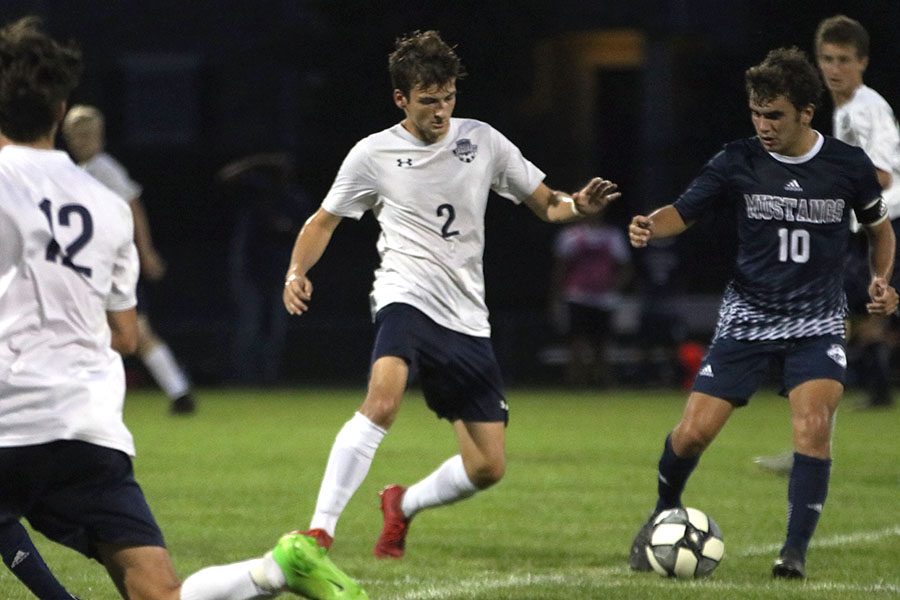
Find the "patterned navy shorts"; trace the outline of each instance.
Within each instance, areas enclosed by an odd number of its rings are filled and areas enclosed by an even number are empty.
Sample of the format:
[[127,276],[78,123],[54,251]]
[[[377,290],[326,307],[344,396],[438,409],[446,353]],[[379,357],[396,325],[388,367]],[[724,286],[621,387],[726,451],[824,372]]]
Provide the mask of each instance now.
[[750,341],[730,338],[719,338],[714,341],[703,360],[692,390],[723,399],[738,407],[746,405],[750,397],[764,383],[773,370],[780,372],[781,380],[780,393],[786,396],[788,392],[801,383],[815,379],[833,379],[844,385],[847,365],[845,343],[841,336],[830,335],[794,339]]

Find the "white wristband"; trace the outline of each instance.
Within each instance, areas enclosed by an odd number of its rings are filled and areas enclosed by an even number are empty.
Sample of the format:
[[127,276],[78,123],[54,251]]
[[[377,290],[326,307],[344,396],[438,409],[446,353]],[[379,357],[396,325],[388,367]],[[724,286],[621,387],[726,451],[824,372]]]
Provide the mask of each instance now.
[[563,196],[561,201],[568,203],[573,214],[577,216],[583,216],[578,209],[573,197],[567,196]]

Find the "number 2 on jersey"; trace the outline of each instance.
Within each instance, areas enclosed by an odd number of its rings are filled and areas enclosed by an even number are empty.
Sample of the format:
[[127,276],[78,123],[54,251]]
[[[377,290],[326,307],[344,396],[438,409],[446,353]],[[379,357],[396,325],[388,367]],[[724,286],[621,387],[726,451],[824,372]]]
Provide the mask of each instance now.
[[[81,232],[70,244],[66,246],[65,251],[62,255],[62,264],[71,269],[90,278],[92,274],[92,268],[75,264],[74,259],[76,255],[91,240],[93,233],[93,222],[89,211],[83,206],[76,204],[67,204],[60,207],[57,218],[60,226],[73,227],[71,215],[76,214],[80,218]],[[61,253],[61,248],[55,237],[52,202],[47,199],[43,199],[39,206],[47,219],[50,229],[51,239],[47,246],[45,253],[46,260],[55,263]]]
[[796,229],[778,228],[779,246],[779,261],[784,262],[805,263],[809,261],[810,243],[809,231],[802,229]]
[[457,230],[450,230],[451,225],[455,219],[455,210],[452,204],[446,203],[438,206],[436,214],[440,217],[443,217],[445,212],[447,216],[445,222],[441,229],[441,234],[443,238],[449,238],[461,233]]

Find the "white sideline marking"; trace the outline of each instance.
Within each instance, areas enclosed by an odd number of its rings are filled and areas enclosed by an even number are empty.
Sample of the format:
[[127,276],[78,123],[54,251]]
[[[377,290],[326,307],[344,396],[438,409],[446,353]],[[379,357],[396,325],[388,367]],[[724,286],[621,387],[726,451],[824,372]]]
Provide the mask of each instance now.
[[[440,583],[428,584],[424,587],[398,596],[398,600],[436,600],[465,597],[478,593],[537,584],[554,584],[571,588],[581,583],[586,583],[595,588],[621,588],[632,587],[636,584],[629,569],[622,566],[593,569],[578,568],[562,572],[537,574],[529,573],[513,575],[485,572],[477,579],[463,579],[447,585]],[[848,584],[832,582],[806,582],[801,585],[804,592],[852,592],[900,594],[900,585],[888,583],[858,584]],[[900,536],[900,525],[880,530],[833,536],[812,541],[811,546],[822,548],[835,547],[850,544],[875,542],[889,537]],[[766,588],[766,584],[731,583],[712,579],[681,583],[684,585],[723,591],[756,591]],[[778,552],[780,545],[755,545],[735,552],[738,557],[750,557]],[[672,583],[663,578],[656,580],[642,577],[640,586],[669,587]]]
[[[853,534],[838,535],[819,539],[814,538],[810,545],[815,548],[828,548],[846,545],[878,541],[882,539],[894,536],[900,536],[900,526],[894,526],[879,530],[853,533]],[[770,544],[766,545],[751,546],[736,553],[737,556],[749,557],[778,552],[781,548],[781,544]]]

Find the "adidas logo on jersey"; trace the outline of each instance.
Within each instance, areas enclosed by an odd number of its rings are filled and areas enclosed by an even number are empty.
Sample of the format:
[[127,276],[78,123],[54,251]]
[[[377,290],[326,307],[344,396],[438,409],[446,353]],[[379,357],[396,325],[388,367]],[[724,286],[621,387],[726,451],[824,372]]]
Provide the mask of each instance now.
[[804,190],[796,179],[791,179],[785,184],[784,189],[788,191],[801,192]]
[[710,377],[714,377],[713,369],[710,364],[705,364],[698,373],[698,376]]

